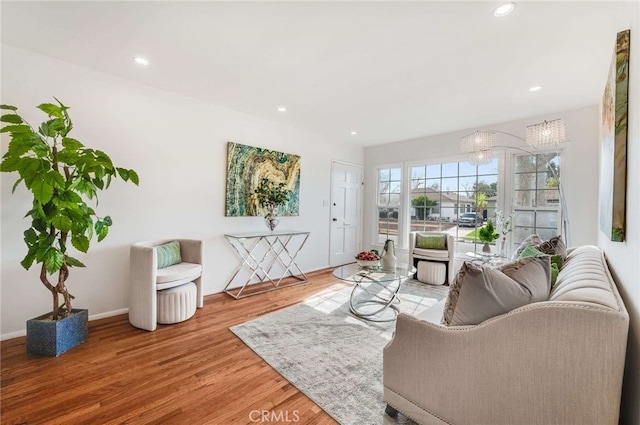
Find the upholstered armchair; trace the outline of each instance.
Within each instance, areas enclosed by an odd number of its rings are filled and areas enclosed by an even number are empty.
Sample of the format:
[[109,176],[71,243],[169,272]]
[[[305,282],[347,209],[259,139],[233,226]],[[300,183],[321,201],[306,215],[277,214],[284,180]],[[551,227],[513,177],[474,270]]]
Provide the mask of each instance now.
[[[430,277],[426,279],[427,283],[431,283],[429,278],[436,278],[438,284],[441,284],[439,277],[434,276],[434,274],[440,275],[438,267],[428,267],[431,263],[437,266],[444,265],[445,283],[452,283],[454,276],[454,264],[455,246],[453,236],[444,233],[436,232],[419,232],[415,231],[410,233],[409,244],[409,262],[418,268],[417,280],[426,281],[422,276],[426,274]],[[427,262],[422,265],[426,267],[421,267],[420,262]],[[424,246],[421,243],[426,241],[427,242]]]
[[[180,322],[189,318],[195,313],[196,308],[203,308],[202,276],[203,268],[204,245],[202,240],[178,239],[172,239],[137,243],[132,246],[130,252],[130,279],[129,320],[132,325],[138,328],[150,331],[154,331],[159,323],[167,324]],[[158,251],[175,241],[179,242],[179,255],[176,263],[163,267],[166,260],[162,254],[159,262],[164,263],[159,265]]]

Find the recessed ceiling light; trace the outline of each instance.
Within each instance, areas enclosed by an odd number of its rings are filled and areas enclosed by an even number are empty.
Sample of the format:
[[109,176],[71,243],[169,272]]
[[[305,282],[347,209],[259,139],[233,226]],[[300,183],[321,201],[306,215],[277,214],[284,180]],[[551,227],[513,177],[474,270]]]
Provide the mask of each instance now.
[[280,112],[286,112],[286,107],[282,106],[281,106],[276,109]]
[[542,86],[533,86],[529,88],[529,92],[536,92],[541,90],[542,88]]
[[516,4],[512,2],[507,2],[495,8],[493,12],[494,16],[498,17],[502,17],[507,15],[511,13],[515,8]]
[[355,131],[351,131],[351,133],[349,134],[353,135],[357,135],[357,132]]
[[146,58],[137,56],[138,57],[134,57],[134,62],[140,65],[144,66],[148,66],[149,62]]

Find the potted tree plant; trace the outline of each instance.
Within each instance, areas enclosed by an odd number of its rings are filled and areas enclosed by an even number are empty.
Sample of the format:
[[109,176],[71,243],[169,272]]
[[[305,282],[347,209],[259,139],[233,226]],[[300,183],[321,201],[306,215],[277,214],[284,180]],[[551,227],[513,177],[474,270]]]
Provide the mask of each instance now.
[[265,223],[272,232],[278,224],[279,220],[277,213],[278,206],[289,200],[289,195],[293,192],[287,189],[284,182],[275,183],[267,178],[262,178],[258,186],[254,189],[253,193],[259,204],[262,209],[265,210]]
[[486,225],[478,229],[478,238],[484,243],[482,251],[486,253],[490,253],[491,249],[489,244],[499,238],[500,235],[496,232],[493,224],[491,220],[488,220]]
[[71,267],[86,267],[80,260],[71,255],[72,247],[83,253],[88,252],[92,238],[96,236],[99,243],[107,236],[112,220],[109,216],[99,216],[86,201],[97,201],[97,191],[108,188],[113,178],[120,178],[138,185],[139,179],[135,170],[115,167],[107,153],[85,147],[81,142],[68,136],[74,126],[68,113],[69,108],[56,99],[58,104],[42,103],[38,108],[49,116],[36,130],[18,113],[16,107],[9,105],[0,105],[4,113],[0,118],[3,127],[0,132],[10,134],[10,143],[0,165],[0,172],[16,172],[20,175],[13,187],[13,193],[22,182],[32,195],[32,206],[24,217],[30,217],[31,223],[23,233],[28,252],[20,264],[27,270],[35,263],[41,265],[40,280],[51,294],[53,305],[51,312],[27,322],[27,353],[35,355],[57,356],[86,340],[88,314],[87,310],[71,308],[73,297],[66,286]]

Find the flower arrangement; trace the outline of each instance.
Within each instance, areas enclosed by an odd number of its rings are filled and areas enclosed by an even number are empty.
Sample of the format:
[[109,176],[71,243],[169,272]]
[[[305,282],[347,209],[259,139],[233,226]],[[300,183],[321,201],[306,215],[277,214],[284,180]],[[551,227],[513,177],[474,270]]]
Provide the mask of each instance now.
[[497,211],[496,216],[496,223],[499,230],[503,238],[506,239],[506,237],[513,229],[513,221],[515,213],[516,212],[512,212],[508,217],[505,217],[502,211]]
[[500,256],[506,256],[506,243],[508,234],[513,230],[513,223],[515,212],[513,212],[507,217],[505,217],[502,211],[497,211],[496,216],[496,221],[499,231],[502,236],[500,240]]

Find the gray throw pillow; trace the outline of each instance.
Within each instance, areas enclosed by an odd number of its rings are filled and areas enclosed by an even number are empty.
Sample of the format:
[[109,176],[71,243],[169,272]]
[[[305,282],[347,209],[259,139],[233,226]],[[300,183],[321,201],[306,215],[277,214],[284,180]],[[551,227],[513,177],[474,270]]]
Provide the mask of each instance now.
[[530,257],[506,264],[498,268],[493,268],[469,262],[464,263],[451,286],[445,305],[442,323],[448,325],[474,325],[527,304],[547,300],[549,295],[551,278],[549,257]]
[[518,247],[514,253],[512,259],[513,261],[517,260],[524,249],[528,246],[534,246],[539,244],[543,242],[537,234],[533,234],[529,236],[518,246]]

